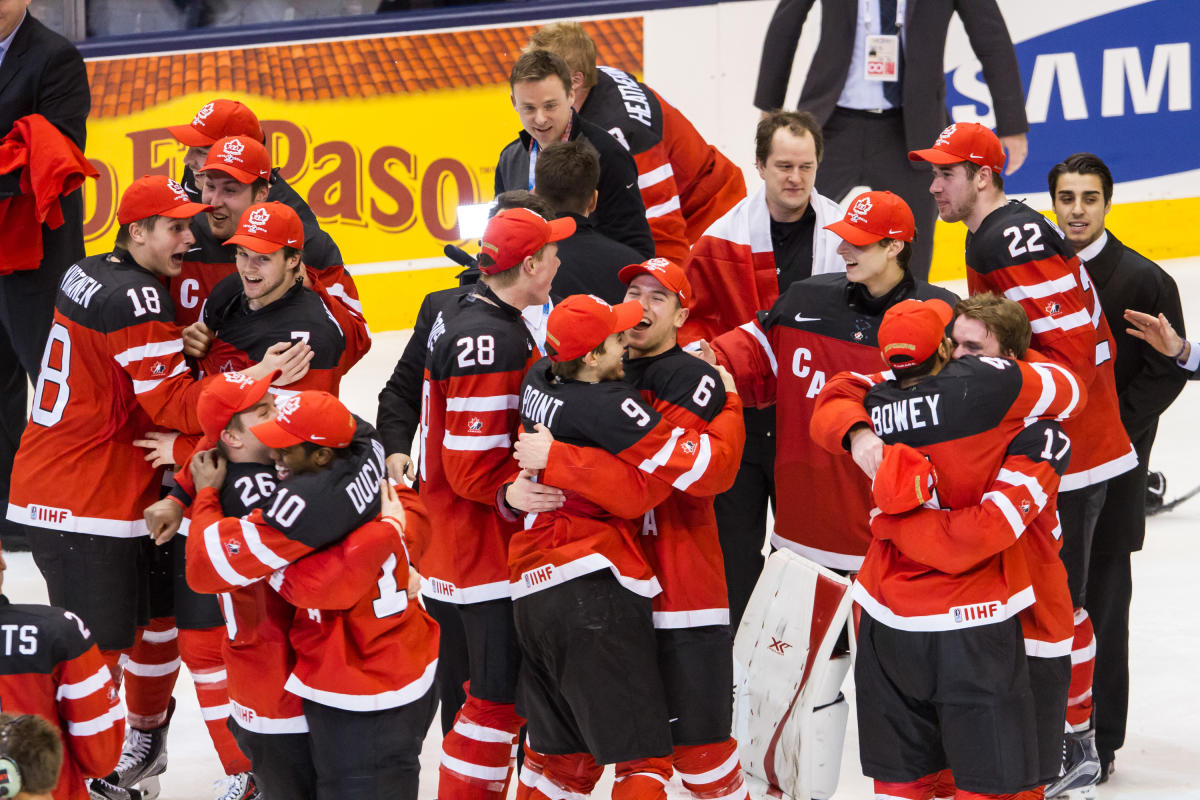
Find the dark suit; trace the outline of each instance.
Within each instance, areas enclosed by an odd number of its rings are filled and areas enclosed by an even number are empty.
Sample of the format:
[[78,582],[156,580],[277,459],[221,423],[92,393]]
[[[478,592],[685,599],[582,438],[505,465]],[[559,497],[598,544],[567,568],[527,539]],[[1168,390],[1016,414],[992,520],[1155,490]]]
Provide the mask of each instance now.
[[[918,280],[927,277],[932,250],[932,234],[936,208],[928,192],[928,164],[908,162],[906,151],[930,147],[942,129],[949,123],[943,65],[948,26],[954,12],[959,14],[992,94],[999,136],[1028,132],[1017,62],[1005,23],[994,0],[908,0],[903,28],[904,55],[901,73],[901,111],[879,114],[839,109],[836,105],[847,81],[855,38],[864,30],[858,19],[858,0],[822,0],[820,40],[800,96],[798,108],[812,112],[824,127],[825,152],[816,183],[817,191],[839,202],[856,184],[895,191],[914,211],[918,233],[910,266]],[[806,17],[816,0],[780,0],[766,35],[754,104],[763,111],[782,107],[797,43]]]
[[[42,236],[44,254],[41,268],[0,276],[0,501],[6,511],[12,461],[26,420],[26,376],[35,381],[53,315],[53,306],[58,283],[66,268],[84,256],[81,191],[76,191],[61,201],[65,224],[54,231],[44,226],[29,234]],[[35,113],[41,114],[83,149],[87,114],[90,108],[90,92],[82,58],[72,44],[27,13],[0,65],[0,138],[8,134],[17,119]],[[19,171],[0,176],[0,199],[19,194]],[[13,528],[10,522],[0,521],[0,538]]]
[[1130,554],[1142,548],[1145,532],[1145,498],[1147,469],[1159,417],[1183,389],[1188,375],[1141,340],[1127,334],[1121,322],[1126,307],[1164,316],[1184,336],[1184,323],[1178,290],[1173,279],[1153,262],[1123,245],[1110,231],[1105,247],[1085,265],[1099,292],[1106,318],[1117,323],[1112,327],[1117,346],[1114,369],[1122,422],[1135,448],[1139,463],[1135,468],[1108,481],[1105,504],[1096,527],[1089,569],[1086,608],[1095,628],[1097,648],[1093,688],[1097,748],[1106,763],[1124,743],[1129,691],[1128,646],[1129,607],[1132,593]]

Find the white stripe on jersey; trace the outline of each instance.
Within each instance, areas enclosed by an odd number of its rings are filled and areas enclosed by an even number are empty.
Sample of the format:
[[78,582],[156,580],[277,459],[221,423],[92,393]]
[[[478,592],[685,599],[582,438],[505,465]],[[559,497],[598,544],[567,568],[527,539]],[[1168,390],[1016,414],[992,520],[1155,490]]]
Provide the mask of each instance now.
[[514,394],[471,397],[446,397],[446,412],[484,412],[514,410],[519,407],[519,396]]
[[178,353],[183,351],[183,342],[180,338],[171,340],[149,343],[132,347],[115,355],[114,360],[123,367],[127,366],[132,362],[148,358],[154,358]]
[[214,522],[206,528],[203,535],[206,552],[215,571],[227,584],[235,586],[247,586],[255,582],[254,580],[242,575],[236,571],[228,560],[221,543],[219,530],[220,522]]
[[675,195],[670,200],[650,207],[646,209],[646,219],[652,219],[663,216],[681,208],[679,195]]
[[778,367],[776,358],[768,341],[765,334],[756,322],[752,320],[739,326],[748,332],[753,336],[767,356],[774,375],[778,376]]
[[1024,532],[1025,526],[1020,513],[1007,496],[1000,492],[986,492],[981,499],[981,504],[990,500],[1002,514],[1008,523],[1015,537],[1019,539]]
[[712,448],[708,434],[701,434],[698,454],[691,469],[678,477],[673,483],[673,487],[680,491],[685,491],[704,475],[711,462]]
[[92,719],[81,722],[67,721],[67,731],[69,735],[76,737],[84,737],[94,735],[109,729],[125,718],[126,712],[123,704],[119,703],[103,714]]
[[351,711],[369,712],[398,707],[420,699],[432,687],[438,661],[435,657],[427,666],[421,676],[401,688],[369,695],[334,692],[307,686],[293,673],[285,684],[285,689],[298,696],[324,705]]
[[661,182],[674,175],[672,164],[668,163],[644,173],[639,174],[638,179],[638,184],[639,190],[647,188]]
[[1048,498],[1040,483],[1034,477],[1012,470],[1002,468],[997,475],[997,480],[1011,485],[1024,487],[1032,496],[1039,509],[1045,508]]
[[81,699],[97,691],[106,687],[111,680],[112,673],[107,666],[103,666],[91,676],[79,682],[67,684],[60,684],[57,690],[56,701]]
[[1079,327],[1092,325],[1091,316],[1085,309],[1059,318],[1042,316],[1030,320],[1031,327],[1034,334],[1040,334],[1052,330],[1059,329],[1063,331],[1068,331]]
[[286,567],[290,563],[273,552],[262,540],[255,525],[246,519],[239,520],[244,538],[252,554],[263,564],[276,570]]
[[1077,287],[1078,283],[1074,274],[1069,273],[1062,276],[1041,283],[1028,285],[1020,284],[1004,291],[1005,297],[1018,303],[1027,299],[1032,300],[1066,292]]
[[685,431],[680,427],[675,427],[672,432],[666,444],[650,458],[642,461],[638,468],[646,473],[651,474],[660,466],[664,466],[669,462],[671,455],[678,440]]
[[447,433],[444,434],[443,445],[446,449],[461,451],[481,451],[500,448],[505,449],[511,447],[512,442],[510,434],[486,436],[464,436]]
[[132,387],[135,394],[141,394],[151,391],[159,386],[165,380],[178,376],[187,372],[189,368],[185,362],[180,362],[170,374],[162,378],[151,380],[132,380]]

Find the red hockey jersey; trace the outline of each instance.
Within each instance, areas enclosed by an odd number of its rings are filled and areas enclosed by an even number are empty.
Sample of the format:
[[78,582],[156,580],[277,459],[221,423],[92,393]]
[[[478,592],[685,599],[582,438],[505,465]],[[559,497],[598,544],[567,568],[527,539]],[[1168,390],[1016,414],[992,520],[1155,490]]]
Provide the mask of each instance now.
[[[666,499],[667,487],[709,497],[731,486],[744,437],[737,394],[729,394],[712,424],[702,432],[674,425],[641,401],[636,389],[624,381],[614,380],[593,384],[553,377],[548,357],[533,365],[521,388],[521,421],[528,431],[540,422],[556,436],[547,466],[539,476],[544,483],[564,488],[568,501],[555,512],[527,515],[524,529],[512,536],[508,560],[513,599],[607,568],[628,590],[651,598],[661,589],[641,548],[635,543],[636,529],[627,518],[641,516]],[[578,462],[597,448],[661,481],[660,487],[626,480],[620,492],[612,492],[613,481],[603,479],[605,461],[592,473],[582,473]]]
[[401,706],[422,698],[432,687],[437,665],[438,626],[418,603],[409,603],[406,593],[410,561],[404,537],[410,533],[419,538],[427,538],[429,522],[415,491],[402,485],[396,488],[405,506],[404,534],[385,521],[370,522],[345,538],[274,573],[270,583],[284,599],[298,607],[290,632],[297,662],[286,686],[291,693],[318,703],[351,711],[374,711]]
[[476,603],[509,597],[507,560],[509,541],[518,524],[501,517],[496,508],[498,490],[519,473],[511,452],[519,422],[518,401],[522,377],[539,354],[519,310],[505,304],[482,284],[476,292],[462,296],[449,320],[440,311],[430,334],[423,391],[420,457],[420,494],[432,522],[433,534],[417,565],[423,577],[422,594],[437,600],[454,603]]
[[[770,219],[763,187],[759,187],[711,226],[695,244],[687,261],[683,264],[694,294],[693,303],[688,318],[679,334],[680,344],[686,344],[699,339],[710,340],[753,319],[757,312],[771,307],[779,296],[779,281],[771,236]],[[836,252],[840,238],[823,227],[842,218],[842,213],[837,204],[813,191],[810,200],[816,214],[811,275],[845,272],[845,262]]]
[[131,443],[149,430],[161,427],[195,434],[201,431],[194,407],[202,386],[189,376],[171,300],[159,280],[119,249],[112,254],[89,257],[68,269],[63,277],[28,423],[15,458],[7,515],[15,522],[58,530],[125,538],[147,535],[141,511],[158,499],[162,473],[144,460],[145,452]]
[[785,547],[830,569],[857,570],[868,547],[869,482],[854,464],[815,445],[808,431],[817,395],[830,377],[846,369],[871,374],[882,366],[877,343],[878,326],[887,308],[904,299],[940,298],[952,304],[958,299],[946,290],[907,278],[883,298],[871,298],[860,285],[848,283],[844,275],[822,275],[794,283],[766,314],[711,342],[719,362],[732,372],[745,405],[776,408],[777,435],[775,467],[777,502],[772,543],[776,548]]
[[716,221],[746,196],[744,177],[738,168],[704,139],[686,117],[630,74],[611,67],[599,66],[596,85],[591,88],[579,114],[584,118],[608,131],[630,151],[638,168],[638,183],[655,243],[655,254],[683,265],[691,245]]
[[1020,201],[1012,201],[988,215],[973,234],[968,235],[966,247],[968,287],[971,293],[991,291],[1022,304],[1034,329],[1031,347],[1042,355],[1067,366],[1078,375],[1088,392],[1088,408],[1063,426],[1071,440],[1073,452],[1068,473],[1062,480],[1061,489],[1067,491],[1099,483],[1135,467],[1138,458],[1121,423],[1113,367],[1116,346],[1098,296],[1087,272],[1056,225]]
[[[1057,426],[1038,423],[1068,418],[1086,402],[1086,392],[1071,371],[1054,363],[1032,365],[1003,359],[966,357],[949,363],[940,373],[906,389],[878,374],[870,378],[846,373],[836,376],[820,394],[812,423],[813,439],[832,452],[842,453],[845,435],[856,422],[867,422],[886,443],[903,442],[924,452],[938,468],[937,508],[922,508],[900,515],[875,514],[871,522],[872,540],[852,591],[865,612],[890,627],[907,630],[953,630],[1003,621],[1033,604],[1035,597],[1024,548],[1016,545],[1027,529],[1049,506],[1071,446]],[[873,383],[863,407],[857,402],[864,379]]]
[[0,648],[0,709],[10,715],[37,714],[59,729],[63,745],[63,765],[58,782],[51,796],[56,800],[88,800],[89,794],[83,779],[106,775],[115,767],[121,753],[125,724],[125,707],[121,703],[109,669],[81,620],[70,612],[44,605],[15,605],[0,594],[0,626],[6,633]]

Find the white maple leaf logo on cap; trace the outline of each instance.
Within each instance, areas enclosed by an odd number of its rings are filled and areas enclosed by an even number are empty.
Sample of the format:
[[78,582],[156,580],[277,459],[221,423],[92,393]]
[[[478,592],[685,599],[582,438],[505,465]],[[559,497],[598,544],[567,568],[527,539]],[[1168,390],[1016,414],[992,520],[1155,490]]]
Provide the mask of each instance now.
[[850,217],[850,222],[863,222],[867,221],[867,216],[873,205],[869,197],[862,197],[855,202],[851,210]]
[[956,131],[956,124],[952,123],[942,131],[935,142],[934,146],[943,145],[948,144],[949,139],[953,136]]
[[184,202],[190,202],[190,198],[181,186],[176,182],[174,180],[168,179],[167,184],[168,187],[179,201]]
[[256,383],[253,379],[240,372],[234,371],[221,373],[225,381],[238,386],[248,386]]
[[664,271],[669,263],[667,259],[659,257],[655,257],[645,262],[644,266],[648,269],[655,271]]
[[300,396],[296,395],[289,398],[279,407],[277,417],[285,422],[290,422],[290,416],[299,409],[301,403]]
[[611,305],[601,298],[593,294],[589,294],[588,297],[593,300],[597,303],[604,306],[611,311],[612,307]]
[[229,163],[235,160],[241,161],[240,157],[244,151],[245,145],[237,138],[228,140],[224,145],[222,159]]
[[210,102],[197,111],[192,124],[194,125],[202,123],[214,110],[214,103]]
[[251,224],[257,226],[262,226],[266,224],[270,218],[269,212],[264,207],[259,207],[251,212],[248,219]]

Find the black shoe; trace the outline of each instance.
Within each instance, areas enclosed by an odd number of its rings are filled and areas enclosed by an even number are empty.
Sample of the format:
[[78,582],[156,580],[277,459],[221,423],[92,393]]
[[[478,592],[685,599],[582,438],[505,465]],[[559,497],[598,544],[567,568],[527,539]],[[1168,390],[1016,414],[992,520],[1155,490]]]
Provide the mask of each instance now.
[[166,743],[168,727],[175,708],[175,700],[171,697],[166,721],[157,728],[146,730],[128,727],[120,759],[114,771],[102,780],[106,783],[124,789],[138,789],[143,800],[153,800],[161,793],[158,776],[164,773],[167,767],[167,750]]

